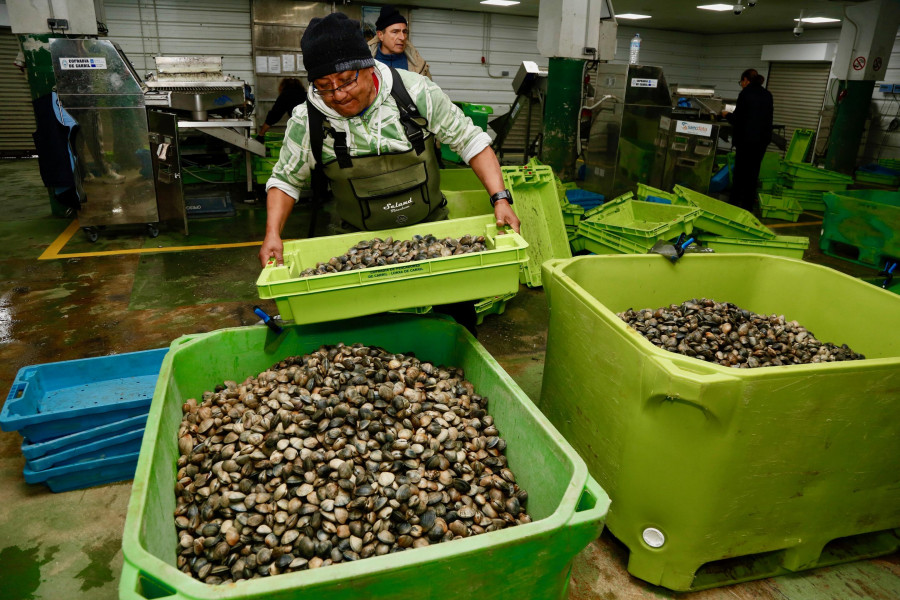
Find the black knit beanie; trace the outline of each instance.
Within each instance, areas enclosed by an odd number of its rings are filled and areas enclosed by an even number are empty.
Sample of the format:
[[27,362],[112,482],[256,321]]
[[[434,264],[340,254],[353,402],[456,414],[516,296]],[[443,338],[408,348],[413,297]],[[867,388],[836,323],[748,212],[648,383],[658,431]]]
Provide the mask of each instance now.
[[402,16],[394,6],[388,5],[383,5],[378,18],[376,21],[376,30],[381,31],[394,24],[399,23],[407,24],[407,20]]
[[313,18],[309,23],[301,40],[301,48],[303,55],[303,61],[310,81],[335,73],[366,68],[375,66],[375,62],[364,38],[358,21],[349,19],[344,13],[336,12],[322,18]]

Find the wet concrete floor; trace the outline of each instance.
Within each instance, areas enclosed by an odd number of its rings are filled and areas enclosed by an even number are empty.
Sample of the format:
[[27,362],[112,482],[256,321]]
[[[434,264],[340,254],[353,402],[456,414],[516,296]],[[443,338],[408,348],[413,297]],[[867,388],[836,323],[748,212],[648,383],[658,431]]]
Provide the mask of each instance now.
[[[264,208],[237,202],[235,218],[191,220],[192,236],[163,231],[158,239],[147,238],[142,228],[110,228],[92,245],[78,232],[49,260],[37,260],[67,228],[71,221],[51,216],[49,201],[34,160],[0,161],[1,203],[5,217],[0,223],[0,383],[5,393],[22,366],[165,347],[178,336],[257,323],[252,307],[257,303],[274,315],[275,304],[257,299],[255,284],[258,268],[255,246],[129,254],[122,251],[199,244],[231,244],[261,240]],[[130,490],[129,481],[55,495],[44,486],[25,484],[19,433],[1,432],[0,437],[0,600],[102,600],[115,598],[122,564],[121,537]],[[570,600],[622,600],[683,597],[699,600],[726,599],[797,599],[900,598],[900,556],[894,555],[690,594],[679,594],[639,581],[627,574],[627,549],[606,532],[574,559],[569,595]],[[549,311],[543,291],[522,288],[503,314],[488,316],[479,330],[479,340],[532,399],[539,397]],[[804,215],[807,225],[779,229],[779,233],[814,237],[807,258],[858,276],[875,274],[875,270],[821,255],[815,248],[819,228],[814,215]],[[303,236],[309,212],[300,206],[286,229]],[[325,233],[333,216],[322,216],[320,228]],[[65,256],[92,252],[111,252],[100,256]]]

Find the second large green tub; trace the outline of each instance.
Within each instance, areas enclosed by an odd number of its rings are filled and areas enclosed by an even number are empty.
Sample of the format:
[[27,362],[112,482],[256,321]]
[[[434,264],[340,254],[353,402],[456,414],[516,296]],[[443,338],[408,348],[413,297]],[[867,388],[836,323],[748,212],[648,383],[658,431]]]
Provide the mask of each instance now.
[[[662,256],[595,256],[544,263],[544,280],[550,304],[550,323],[540,408],[586,460],[590,471],[613,500],[606,526],[630,549],[628,570],[641,579],[676,590],[700,589],[889,552],[900,546],[900,407],[900,297],[824,267],[771,255],[687,255],[674,265]],[[778,314],[797,321],[821,340],[848,345],[868,358],[861,361],[734,370],[658,349],[615,315],[629,308],[656,308],[703,296],[763,314]],[[743,556],[739,564],[725,560]]]

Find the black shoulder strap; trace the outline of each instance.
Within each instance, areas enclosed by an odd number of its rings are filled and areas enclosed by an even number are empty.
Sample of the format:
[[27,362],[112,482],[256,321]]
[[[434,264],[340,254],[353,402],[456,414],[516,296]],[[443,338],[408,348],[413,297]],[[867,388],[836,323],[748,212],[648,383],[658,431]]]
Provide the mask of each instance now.
[[424,130],[427,126],[427,120],[420,113],[405,87],[399,74],[395,68],[388,64],[393,80],[391,95],[397,103],[400,114],[400,120],[407,138],[415,150],[418,156],[425,150],[425,140]]
[[335,130],[320,111],[307,99],[308,123],[310,135],[311,150],[318,164],[322,164],[322,150],[324,138],[326,132],[334,138],[334,149],[340,168],[348,168],[352,166],[352,161],[349,154],[349,149],[347,144],[346,133]]
[[308,120],[308,129],[310,140],[311,151],[315,160],[315,164],[311,172],[311,186],[314,198],[323,202],[327,195],[328,182],[324,172],[324,168],[322,158],[322,151],[324,139],[324,115],[307,100]]

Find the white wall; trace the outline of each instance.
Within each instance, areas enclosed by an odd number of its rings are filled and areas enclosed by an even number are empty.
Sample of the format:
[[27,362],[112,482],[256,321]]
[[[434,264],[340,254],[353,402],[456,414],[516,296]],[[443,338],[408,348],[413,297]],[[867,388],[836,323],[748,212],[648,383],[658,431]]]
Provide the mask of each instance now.
[[115,0],[105,0],[106,23],[109,29],[108,37],[120,45],[139,74],[143,76],[150,71],[155,71],[153,56],[206,55],[223,56],[223,72],[254,83],[251,50],[250,0]]

